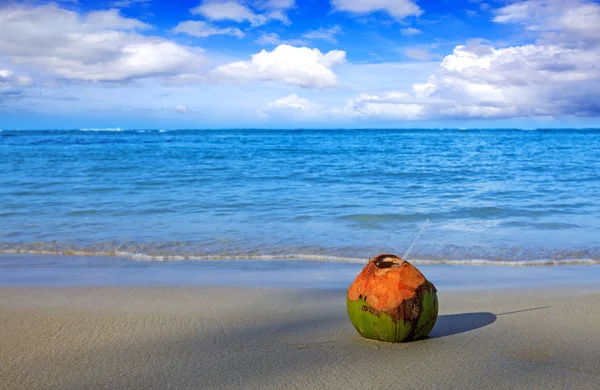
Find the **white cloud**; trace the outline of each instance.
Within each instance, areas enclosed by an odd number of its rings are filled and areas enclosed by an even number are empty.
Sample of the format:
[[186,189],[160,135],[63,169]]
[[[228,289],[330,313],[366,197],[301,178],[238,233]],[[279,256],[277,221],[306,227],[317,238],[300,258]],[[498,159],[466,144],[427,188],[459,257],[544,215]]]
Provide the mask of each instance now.
[[193,15],[200,15],[212,21],[234,21],[239,23],[247,21],[253,26],[260,26],[272,20],[277,20],[287,24],[289,21],[285,12],[286,10],[295,6],[295,1],[291,0],[274,0],[254,2],[254,9],[238,0],[205,0],[199,5],[190,10]]
[[411,97],[407,93],[399,92],[388,92],[383,94],[361,94],[357,97],[349,100],[345,106],[341,109],[333,110],[333,113],[338,116],[362,119],[395,120],[412,120],[425,119],[426,107],[420,104],[413,102]]
[[177,105],[173,107],[173,111],[177,112],[178,113],[187,113],[188,111],[188,107],[184,105]]
[[282,41],[280,37],[277,33],[263,33],[256,41],[256,42],[262,45],[278,45],[282,43]]
[[307,99],[299,97],[297,94],[291,94],[289,95],[271,102],[265,107],[258,110],[259,116],[266,119],[281,118],[287,118],[291,117],[297,120],[303,120],[314,119],[323,114],[320,106],[312,103]]
[[[257,112],[275,119],[321,120],[325,123],[351,123],[355,121],[411,121],[456,118],[491,118],[585,116],[599,117],[600,111],[600,5],[590,1],[560,0],[516,2],[494,11],[494,23],[514,24],[532,44],[504,48],[489,42],[471,42],[457,47],[440,62],[409,62],[402,64],[345,64],[346,52],[338,50],[324,52],[310,48],[309,40],[336,41],[336,27],[314,30],[287,40],[274,33],[266,33],[257,40],[264,44],[279,45],[239,61],[227,63],[208,72],[202,49],[182,45],[155,35],[159,31],[141,20],[123,17],[116,9],[78,14],[55,5],[35,6],[30,2],[0,6],[0,98],[5,109],[10,104],[38,108],[46,102],[47,113],[61,106],[64,113],[93,106],[97,98],[96,111],[122,110],[125,105],[141,110],[151,108],[171,117],[192,121],[204,115],[231,120],[230,110],[255,120]],[[251,12],[237,20],[255,24],[277,19],[272,12],[283,14],[296,4],[288,0],[271,1],[250,0],[236,3]],[[210,22],[206,21],[181,22],[173,31],[201,37],[218,34],[241,36],[242,30]],[[116,88],[97,88],[91,83],[78,83],[76,88],[62,88],[59,78],[98,81],[123,81],[150,78]],[[354,13],[382,11],[392,14],[388,8],[403,2],[355,1]],[[436,56],[439,51],[429,44],[398,48],[403,54],[422,60]],[[241,88],[234,83],[272,81],[257,88]],[[289,93],[298,87],[321,89],[341,85],[337,89]],[[170,86],[171,97],[165,98],[164,80],[184,86]],[[399,32],[405,36],[417,33],[408,27]],[[186,85],[202,82],[202,92]],[[195,101],[193,111],[181,103]],[[12,104],[7,97],[11,95],[21,95]],[[234,13],[219,20],[236,20]],[[35,76],[36,82],[34,87],[26,74]],[[64,93],[62,104],[57,97],[59,92]]]
[[290,22],[287,16],[286,11],[296,6],[295,0],[267,0],[265,1],[259,1],[255,3],[258,9],[266,11],[265,16],[269,19],[278,20],[285,24],[289,24]]
[[294,46],[304,46],[308,45],[308,41],[303,39],[283,39],[276,33],[264,33],[254,42],[256,42],[262,45],[275,45],[286,44]]
[[96,11],[83,15],[60,8],[54,4],[35,6],[11,4],[0,8],[0,52],[13,63],[36,68],[48,74],[68,79],[92,81],[122,81],[145,77],[178,75],[184,73],[196,73],[205,62],[205,58],[201,49],[183,46],[159,37],[138,34],[135,30],[151,28],[146,24],[136,19],[124,18],[116,10]]
[[411,36],[415,35],[422,34],[422,31],[418,29],[410,27],[408,28],[401,29],[401,35],[404,36]]
[[[119,8],[126,8],[134,6],[142,5],[146,5],[152,1],[153,0],[119,0],[111,2],[111,6]],[[74,0],[75,2],[78,0]]]
[[440,112],[453,116],[472,116],[495,117],[530,116],[549,115],[553,116],[568,115],[600,115],[600,70],[596,65],[600,59],[600,51],[596,50],[591,51],[554,45],[529,45],[497,49],[492,47],[475,45],[471,47],[467,46],[458,46],[451,55],[444,58],[438,72],[425,83],[415,86],[415,91],[422,96],[442,99],[453,104]]
[[600,5],[592,1],[578,0],[529,0],[511,4],[505,7],[495,10],[496,15],[493,20],[497,23],[522,23],[528,31],[540,34],[540,42],[547,43],[558,43],[574,45],[589,44],[600,44]]
[[151,28],[151,26],[136,19],[122,17],[117,9],[112,9],[104,11],[93,11],[88,13],[84,21],[86,24],[96,30],[103,29],[124,30],[147,29]]
[[346,11],[358,14],[363,14],[380,11],[385,12],[397,19],[402,19],[411,16],[420,16],[423,12],[415,2],[410,0],[331,0],[332,4],[336,10]]
[[423,83],[413,85],[412,91],[363,94],[349,101],[343,108],[333,110],[341,116],[375,120],[411,120],[457,118],[541,118],[575,116],[600,116],[600,69],[596,66],[600,59],[600,49],[585,50],[557,45],[528,45],[497,49],[493,47],[474,44],[456,47],[453,53],[445,57],[436,73]]
[[346,61],[346,52],[338,50],[333,50],[324,54],[317,49],[312,49],[305,47],[295,47],[283,44],[278,46],[272,51],[263,50],[259,53],[252,55],[251,61],[239,61],[217,67],[213,72],[217,76],[241,82],[261,80],[266,81],[277,81],[287,84],[310,88],[324,88],[336,86],[337,78],[331,68]]
[[411,48],[407,48],[406,50],[405,48],[405,53],[409,58],[422,61],[426,61],[431,59],[432,57],[428,50],[426,49]]
[[234,0],[221,1],[215,0],[203,2],[201,5],[191,9],[191,13],[195,15],[201,15],[211,20],[221,21],[224,20],[229,20],[239,22],[248,21],[255,25],[263,24],[267,21],[265,17],[257,15],[249,8]]
[[335,35],[341,32],[341,27],[336,25],[330,28],[320,28],[317,30],[312,30],[307,32],[302,35],[303,38],[287,39],[283,39],[276,33],[264,33],[254,42],[256,42],[262,45],[274,45],[287,44],[293,46],[307,46],[310,40],[324,40],[333,43],[338,43]]
[[524,1],[522,2],[517,2],[501,8],[496,11],[497,16],[493,20],[498,23],[517,22],[521,22],[528,21],[539,12],[543,2],[539,1]]
[[262,45],[278,45],[284,42],[282,40],[280,37],[277,33],[263,33],[256,41],[256,42]]
[[[501,48],[475,41],[456,47],[452,53],[444,58],[438,69],[426,82],[413,85],[412,91],[403,93],[363,94],[349,102],[340,112],[346,115],[361,118],[395,119],[488,118],[595,116],[600,115],[600,49],[599,41],[600,37],[596,32],[600,27],[600,6],[590,2],[569,0],[565,1],[529,1],[513,4],[496,11],[495,21],[499,23],[521,23],[527,31],[537,34],[539,38],[535,44]],[[408,56],[426,58],[428,53],[410,52],[406,50]]]
[[208,23],[203,21],[195,21],[187,20],[179,23],[173,30],[173,32],[178,33],[182,33],[197,37],[207,37],[213,35],[231,35],[241,38],[245,35],[240,29],[236,28],[219,28]]
[[400,53],[413,60],[422,61],[429,61],[435,58],[441,59],[442,57],[437,54],[431,52],[431,50],[435,50],[439,48],[439,43],[433,43],[431,44],[424,44],[407,47],[401,48],[397,48],[396,51]]
[[23,92],[24,88],[29,86],[33,83],[32,79],[26,76],[15,75],[13,71],[6,69],[0,68],[0,101],[2,100],[2,96],[9,95],[17,95]]
[[259,3],[259,7],[267,9],[279,9],[284,10],[289,9],[295,7],[295,0],[266,0],[261,6]]
[[307,99],[301,98],[295,94],[291,94],[287,96],[276,100],[268,104],[268,109],[293,109],[303,111],[309,111],[313,106]]
[[303,37],[310,40],[324,40],[333,43],[337,43],[337,39],[334,35],[341,33],[341,28],[338,24],[334,26],[329,28],[320,28],[316,30],[309,31],[303,34]]

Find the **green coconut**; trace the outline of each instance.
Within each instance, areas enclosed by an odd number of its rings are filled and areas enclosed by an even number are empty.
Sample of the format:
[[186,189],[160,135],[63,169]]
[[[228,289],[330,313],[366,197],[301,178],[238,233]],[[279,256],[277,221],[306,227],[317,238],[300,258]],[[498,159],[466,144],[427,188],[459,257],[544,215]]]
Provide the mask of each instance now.
[[424,338],[431,332],[436,322],[438,314],[438,306],[437,291],[433,284],[426,279],[419,270],[403,259],[394,255],[382,254],[370,260],[351,286],[348,291],[347,298],[347,306],[348,314],[352,323],[361,336],[370,339],[396,343],[416,340]]

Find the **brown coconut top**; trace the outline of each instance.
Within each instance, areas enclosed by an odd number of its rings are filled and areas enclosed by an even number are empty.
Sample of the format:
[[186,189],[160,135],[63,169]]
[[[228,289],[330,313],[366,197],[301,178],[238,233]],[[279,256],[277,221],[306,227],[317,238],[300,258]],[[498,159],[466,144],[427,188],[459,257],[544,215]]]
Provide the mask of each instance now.
[[430,284],[419,270],[403,259],[394,255],[386,254],[382,254],[371,259],[350,287],[348,291],[348,299],[354,300],[365,298],[371,307],[376,310],[383,311],[391,310],[399,306],[404,300],[412,298],[420,287],[425,284]]

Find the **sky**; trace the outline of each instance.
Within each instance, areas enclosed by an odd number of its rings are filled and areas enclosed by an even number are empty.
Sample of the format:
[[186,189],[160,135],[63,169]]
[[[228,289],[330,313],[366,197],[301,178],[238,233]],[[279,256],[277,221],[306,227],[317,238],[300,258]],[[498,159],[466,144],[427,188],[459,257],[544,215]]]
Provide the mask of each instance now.
[[417,1],[413,0],[116,0],[14,1],[0,0],[0,129],[134,128],[138,129],[271,128],[527,128],[600,127],[600,2],[583,0],[528,0],[522,1],[476,0]]

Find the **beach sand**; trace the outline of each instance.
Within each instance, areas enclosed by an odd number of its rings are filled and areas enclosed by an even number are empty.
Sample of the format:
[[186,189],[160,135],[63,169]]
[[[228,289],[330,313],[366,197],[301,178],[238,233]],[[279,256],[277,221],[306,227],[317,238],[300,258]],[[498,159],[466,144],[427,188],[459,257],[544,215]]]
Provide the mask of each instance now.
[[504,388],[509,389],[553,388],[600,389],[600,291],[581,288],[538,288],[532,291],[514,290],[439,292],[440,318],[429,339],[405,344],[388,344],[361,339],[348,320],[345,309],[345,290],[329,290],[196,287],[182,288],[137,287],[101,288],[0,288],[0,389],[106,389],[317,388]]

